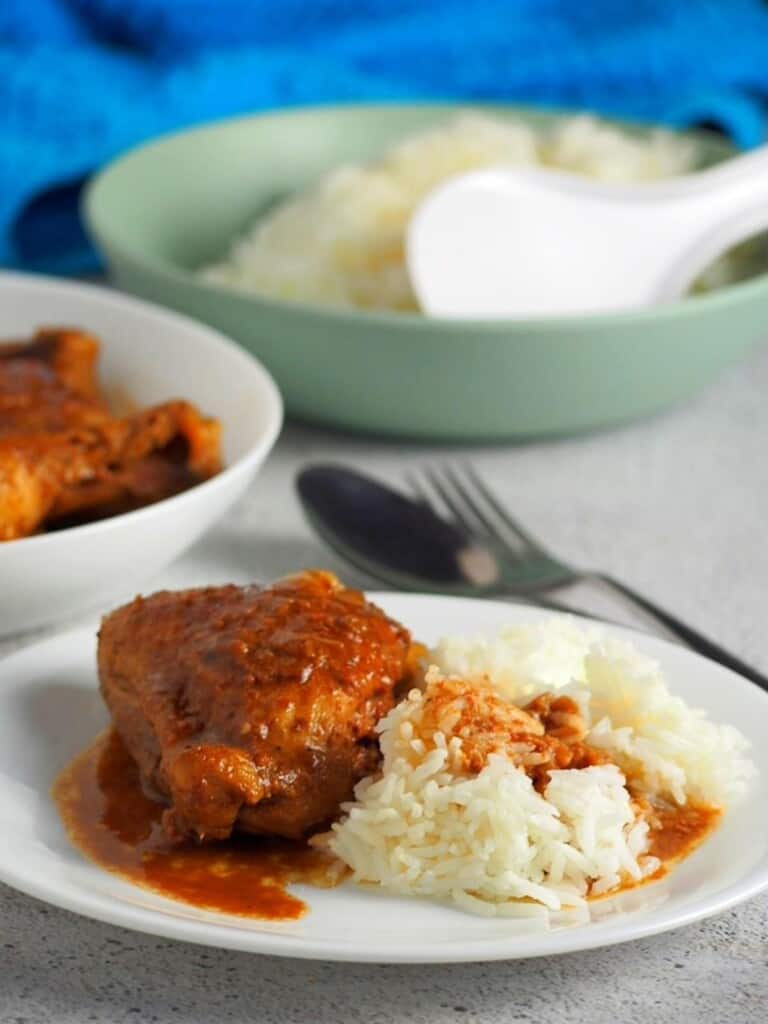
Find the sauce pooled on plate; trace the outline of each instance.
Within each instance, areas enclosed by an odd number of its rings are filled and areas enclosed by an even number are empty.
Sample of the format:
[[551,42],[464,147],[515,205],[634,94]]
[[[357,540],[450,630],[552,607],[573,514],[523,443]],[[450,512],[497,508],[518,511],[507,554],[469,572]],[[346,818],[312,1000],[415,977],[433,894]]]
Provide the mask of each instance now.
[[72,843],[96,864],[158,894],[212,911],[271,920],[299,919],[306,912],[306,904],[285,890],[288,883],[301,882],[327,888],[340,882],[345,870],[331,857],[300,842],[240,836],[223,843],[200,845],[190,841],[182,845],[170,843],[160,823],[165,806],[149,798],[143,791],[136,766],[116,732],[111,729],[71,762],[58,778],[52,790]]

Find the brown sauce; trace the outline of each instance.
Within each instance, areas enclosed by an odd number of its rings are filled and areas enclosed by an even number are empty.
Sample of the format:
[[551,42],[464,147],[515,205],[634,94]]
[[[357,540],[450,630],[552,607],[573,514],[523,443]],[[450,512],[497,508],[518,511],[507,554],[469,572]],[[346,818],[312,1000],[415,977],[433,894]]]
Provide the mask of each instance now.
[[[213,845],[170,844],[160,824],[164,806],[148,797],[142,788],[137,767],[114,730],[110,730],[70,763],[54,783],[53,794],[72,842],[93,862],[161,895],[202,908],[240,916],[274,920],[298,919],[307,911],[306,904],[285,890],[289,883],[303,883],[328,888],[340,883],[346,871],[331,857],[302,843],[243,836]],[[723,812],[712,806],[658,804],[651,809],[650,853],[663,862],[658,871],[641,883],[627,882],[624,890],[662,878],[673,865],[688,856],[717,826]],[[615,889],[596,898],[616,896]]]
[[289,883],[302,882],[330,888],[343,878],[337,863],[329,856],[302,843],[243,836],[223,844],[199,845],[170,845],[160,824],[164,806],[145,796],[136,766],[116,732],[110,731],[103,735],[64,770],[54,784],[53,794],[72,842],[93,862],[161,895],[210,910],[242,916],[274,920],[299,919],[306,911],[306,904],[285,890]]
[[687,804],[682,806],[662,804],[656,804],[653,808],[651,821],[650,846],[650,853],[658,858],[668,868],[691,854],[718,825],[722,816],[721,808],[705,805]]
[[722,817],[722,809],[713,806],[690,804],[681,806],[656,802],[651,808],[648,818],[650,826],[648,854],[662,861],[656,871],[639,881],[627,878],[620,887],[588,898],[596,901],[611,898],[623,892],[641,887],[664,878],[674,866],[692,853],[717,827]]

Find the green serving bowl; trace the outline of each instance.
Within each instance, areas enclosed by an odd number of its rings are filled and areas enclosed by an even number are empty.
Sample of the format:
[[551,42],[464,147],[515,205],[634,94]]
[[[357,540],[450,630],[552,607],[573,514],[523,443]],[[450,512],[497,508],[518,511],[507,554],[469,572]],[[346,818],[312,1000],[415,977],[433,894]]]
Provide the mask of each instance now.
[[[655,412],[696,392],[768,332],[768,274],[674,303],[631,312],[515,321],[465,321],[430,319],[414,314],[369,312],[292,303],[235,291],[200,280],[195,269],[224,255],[232,241],[278,198],[301,188],[341,162],[373,159],[394,141],[467,109],[466,104],[407,104],[311,108],[230,120],[174,135],[136,149],[112,163],[89,184],[84,203],[85,222],[117,282],[123,289],[194,316],[227,333],[260,358],[277,380],[292,415],[338,427],[404,437],[455,440],[506,439],[584,431]],[[560,115],[509,107],[486,108],[544,126]],[[724,158],[731,150],[713,137],[702,136],[706,163]],[[624,125],[635,133],[651,130]]]

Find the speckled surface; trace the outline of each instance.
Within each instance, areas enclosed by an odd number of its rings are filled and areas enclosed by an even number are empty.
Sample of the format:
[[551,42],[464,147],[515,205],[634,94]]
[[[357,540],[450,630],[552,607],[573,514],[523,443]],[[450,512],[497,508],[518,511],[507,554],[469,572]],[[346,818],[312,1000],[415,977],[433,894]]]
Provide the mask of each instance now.
[[[605,950],[505,964],[429,967],[393,967],[287,961],[168,943],[76,917],[0,887],[0,1023],[7,1024],[258,1021],[267,1024],[335,1024],[352,1021],[440,1024],[459,1021],[647,1024],[651,1021],[757,1024],[768,1018],[768,896],[681,931]],[[655,420],[589,438],[473,450],[472,460],[522,518],[565,557],[609,571],[659,600],[768,673],[768,631],[764,622],[768,581],[768,350],[761,351],[691,405]],[[181,561],[145,588],[264,578],[312,564],[342,568],[306,529],[291,489],[295,471],[306,460],[338,460],[364,467],[394,482],[408,465],[455,456],[454,450],[389,445],[291,425],[253,489],[224,522]],[[637,621],[605,598],[581,588],[569,594],[575,605]],[[37,637],[25,637],[0,644],[5,652]]]

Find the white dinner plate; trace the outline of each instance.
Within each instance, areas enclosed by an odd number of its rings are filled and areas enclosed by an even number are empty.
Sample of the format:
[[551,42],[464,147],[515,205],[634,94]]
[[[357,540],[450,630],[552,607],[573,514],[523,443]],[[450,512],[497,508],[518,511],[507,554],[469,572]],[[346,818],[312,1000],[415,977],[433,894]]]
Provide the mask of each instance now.
[[[619,943],[675,928],[729,908],[768,887],[768,743],[768,694],[729,671],[679,647],[627,630],[616,629],[662,663],[673,690],[693,704],[705,708],[715,720],[732,722],[750,738],[760,775],[752,784],[751,799],[728,813],[718,831],[666,879],[594,904],[591,923],[536,930],[515,920],[483,918],[428,901],[391,898],[346,885],[328,891],[297,885],[292,890],[310,906],[303,920],[280,923],[246,919],[198,910],[125,882],[88,862],[69,844],[48,791],[58,771],[100,731],[108,719],[98,693],[94,661],[95,629],[72,632],[23,650],[0,663],[0,879],[25,892],[56,905],[99,920],[169,938],[266,954],[335,960],[389,962],[461,962],[549,955]],[[428,644],[448,633],[494,630],[504,623],[534,621],[548,614],[509,604],[427,596],[376,594],[372,598]]]

